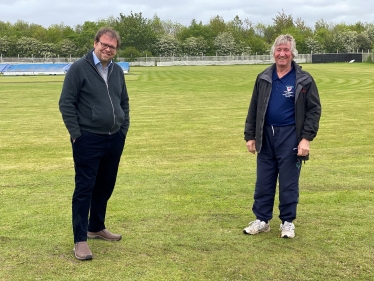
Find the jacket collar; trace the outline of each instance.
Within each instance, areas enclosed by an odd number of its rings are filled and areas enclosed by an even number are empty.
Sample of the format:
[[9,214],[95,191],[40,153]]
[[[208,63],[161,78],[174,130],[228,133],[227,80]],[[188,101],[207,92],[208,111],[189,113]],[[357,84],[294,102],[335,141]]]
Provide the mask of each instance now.
[[[272,65],[265,69],[261,75],[260,76],[261,79],[268,80],[270,83],[272,80],[272,75],[274,70],[276,66],[276,65],[274,62]],[[302,73],[301,66],[299,66],[294,60],[292,62],[292,66],[295,70],[296,74],[296,78],[297,77],[303,74]]]
[[[96,67],[96,65],[93,54],[94,50],[94,48],[93,48],[88,51],[88,52],[84,57],[92,66]],[[113,60],[108,64],[107,68],[111,68],[111,67],[113,64]]]

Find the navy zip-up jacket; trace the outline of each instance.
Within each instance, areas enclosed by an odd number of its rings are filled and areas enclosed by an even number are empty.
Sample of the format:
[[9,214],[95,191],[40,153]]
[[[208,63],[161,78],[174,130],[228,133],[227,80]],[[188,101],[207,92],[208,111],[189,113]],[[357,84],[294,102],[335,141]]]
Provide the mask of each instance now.
[[72,139],[77,139],[81,134],[81,130],[87,131],[97,134],[114,134],[120,130],[125,138],[129,128],[129,100],[123,70],[118,64],[112,63],[108,70],[107,84],[96,68],[93,58],[93,48],[82,58],[72,64],[66,74],[59,102],[59,108],[64,122]]
[[[315,82],[311,75],[307,72],[302,70],[300,66],[293,61],[292,63],[296,73],[295,89],[295,124],[297,136],[299,142],[304,138],[310,141],[314,139],[317,134],[319,126],[319,122],[321,114],[321,105],[318,90]],[[263,131],[265,120],[265,116],[272,89],[272,74],[275,67],[274,63],[257,76],[245,124],[244,137],[246,141],[251,140],[255,140],[256,150],[259,154],[261,152],[263,136]],[[302,160],[308,160],[308,156],[306,158]]]

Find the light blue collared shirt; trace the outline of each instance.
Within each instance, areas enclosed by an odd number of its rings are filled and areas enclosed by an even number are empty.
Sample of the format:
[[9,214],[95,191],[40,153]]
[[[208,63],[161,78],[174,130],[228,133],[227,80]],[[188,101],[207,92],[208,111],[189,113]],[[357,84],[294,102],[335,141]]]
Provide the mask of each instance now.
[[[93,55],[93,59],[96,67],[101,67],[99,68],[103,69],[102,66],[101,62],[100,61],[97,57],[95,53],[94,54],[94,50],[92,53]],[[108,70],[107,69],[112,63],[112,59],[111,61],[104,70]]]
[[107,84],[108,74],[108,69],[111,64],[112,64],[112,59],[110,62],[106,67],[105,69],[102,68],[102,64],[93,51],[93,59],[96,67],[98,71],[102,77],[105,81]]

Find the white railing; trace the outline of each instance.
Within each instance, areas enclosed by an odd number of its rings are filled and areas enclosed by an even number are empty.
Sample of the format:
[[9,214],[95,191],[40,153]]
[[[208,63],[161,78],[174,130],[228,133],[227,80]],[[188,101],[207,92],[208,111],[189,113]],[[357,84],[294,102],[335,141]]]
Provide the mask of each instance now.
[[[246,64],[270,64],[274,62],[270,55],[254,55],[250,56],[184,56],[162,57],[141,57],[134,60],[130,60],[130,66],[160,66],[183,65],[223,65]],[[307,55],[299,55],[295,60],[300,63],[310,63],[312,62],[310,53]],[[126,58],[117,58],[121,61],[126,61]]]
[[[252,55],[250,56],[187,56],[159,57],[141,57],[133,59],[118,57],[117,56],[116,61],[123,62],[129,62],[131,66],[161,66],[184,65],[224,65],[247,64],[270,64],[274,62],[272,57],[269,55]],[[5,57],[0,54],[0,63],[4,64],[9,63],[9,64],[26,63],[71,63],[79,59],[78,57],[66,57],[46,58],[24,57]],[[301,63],[312,63],[312,54],[299,54],[295,59],[296,62]],[[362,53],[362,61],[366,62],[369,57],[373,58],[373,53]]]

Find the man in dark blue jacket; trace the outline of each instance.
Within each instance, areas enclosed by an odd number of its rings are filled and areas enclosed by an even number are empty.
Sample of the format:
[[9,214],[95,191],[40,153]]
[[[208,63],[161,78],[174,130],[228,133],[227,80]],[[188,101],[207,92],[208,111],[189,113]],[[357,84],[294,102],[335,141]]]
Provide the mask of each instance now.
[[64,81],[59,103],[61,114],[70,136],[72,147],[75,171],[75,189],[72,200],[72,221],[74,237],[74,253],[76,258],[80,260],[87,260],[92,259],[92,253],[87,243],[87,238],[98,238],[110,241],[119,241],[123,236],[107,231],[105,224],[105,219],[107,203],[114,189],[121,156],[124,148],[126,136],[129,128],[129,100],[123,71],[119,65],[112,61],[120,45],[120,38],[117,32],[110,28],[101,28],[97,33],[94,40],[94,49],[90,50],[87,55],[72,64],[67,73]]
[[280,226],[282,238],[293,238],[295,234],[295,227],[293,221],[296,217],[296,210],[299,197],[299,179],[302,161],[309,159],[310,142],[314,139],[317,134],[321,112],[321,107],[318,89],[312,76],[301,68],[293,59],[297,54],[295,39],[289,35],[281,35],[275,41],[271,50],[275,63],[257,76],[245,124],[244,137],[248,151],[254,154],[257,150],[257,177],[252,210],[256,218],[243,230],[245,234],[254,234],[271,231],[269,222],[272,218],[277,181],[279,179],[279,207],[280,213],[279,217],[282,222]]

